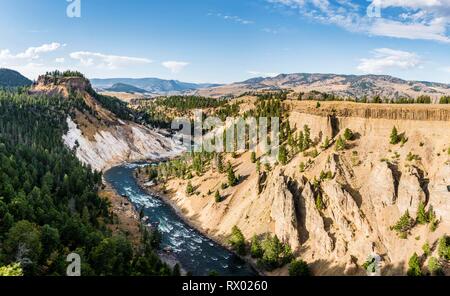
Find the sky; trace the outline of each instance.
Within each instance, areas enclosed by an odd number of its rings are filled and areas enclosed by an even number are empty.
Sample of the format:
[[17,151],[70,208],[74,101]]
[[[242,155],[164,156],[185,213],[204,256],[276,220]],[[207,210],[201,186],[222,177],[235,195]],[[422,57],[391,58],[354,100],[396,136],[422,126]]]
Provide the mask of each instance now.
[[192,82],[229,83],[260,76],[273,76],[284,73],[388,74],[405,79],[450,83],[450,0],[220,0],[131,0],[2,0],[0,4],[0,67],[15,69],[32,79],[49,70],[79,70],[90,78],[137,77],[154,77]]

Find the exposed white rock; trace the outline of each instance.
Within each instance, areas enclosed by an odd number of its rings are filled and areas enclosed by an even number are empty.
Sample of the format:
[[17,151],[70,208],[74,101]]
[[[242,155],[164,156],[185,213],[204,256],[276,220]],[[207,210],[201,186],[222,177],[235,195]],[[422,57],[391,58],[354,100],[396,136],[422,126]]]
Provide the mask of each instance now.
[[128,125],[122,125],[116,126],[110,131],[101,130],[96,133],[92,141],[83,136],[81,131],[72,119],[67,117],[68,131],[63,137],[64,143],[71,149],[75,149],[77,157],[85,164],[89,164],[92,168],[100,171],[120,163],[128,161],[135,161],[149,159],[155,159],[175,156],[183,150],[171,140],[148,128],[131,123]]
[[413,167],[407,172],[403,173],[399,183],[398,194],[397,206],[400,212],[404,213],[408,210],[411,216],[414,217],[416,216],[418,207],[421,201],[424,202],[426,201],[426,196],[421,186],[419,176],[417,169]]

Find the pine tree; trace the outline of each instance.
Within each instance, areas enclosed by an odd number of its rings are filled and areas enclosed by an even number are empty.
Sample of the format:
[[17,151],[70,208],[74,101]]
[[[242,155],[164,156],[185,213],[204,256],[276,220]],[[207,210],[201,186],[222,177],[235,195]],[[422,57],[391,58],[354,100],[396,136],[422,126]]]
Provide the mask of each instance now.
[[325,207],[324,203],[323,202],[322,194],[319,192],[317,195],[316,199],[315,200],[316,208],[320,211],[324,209]]
[[219,172],[219,173],[223,173],[224,169],[223,164],[223,157],[221,153],[218,153],[217,156],[217,168]]
[[239,180],[237,178],[235,174],[232,166],[231,163],[228,163],[227,170],[228,185],[232,187],[236,185],[238,185],[237,184]]
[[395,145],[399,143],[400,141],[401,140],[399,135],[398,132],[397,128],[394,126],[391,133],[390,138],[390,144]]
[[245,238],[240,229],[236,226],[235,225],[232,229],[231,235],[229,239],[229,242],[233,250],[238,254],[242,256],[246,255],[246,249]]
[[218,203],[222,202],[223,200],[223,199],[219,191],[217,190],[215,194],[215,202]]
[[414,253],[412,257],[410,259],[408,264],[409,268],[407,272],[407,275],[410,276],[422,276],[422,273],[420,265],[420,261],[418,256],[417,253]]
[[302,161],[299,165],[299,170],[301,173],[305,172],[305,163],[303,162]]
[[308,125],[305,125],[304,128],[303,148],[303,150],[308,150],[310,147],[312,142],[310,137],[310,133],[311,131]]
[[278,158],[279,162],[283,165],[286,165],[288,160],[287,157],[287,152],[286,147],[285,145],[281,145],[279,150],[279,154]]
[[262,249],[260,241],[256,235],[254,237],[253,235],[251,242],[251,246],[250,251],[252,258],[261,258],[263,254],[263,249]]
[[349,141],[353,139],[354,135],[352,131],[348,128],[346,128],[344,132],[344,136],[343,134],[345,140]]
[[252,151],[251,156],[251,161],[252,163],[256,163],[256,152],[254,151]]
[[431,254],[431,250],[430,246],[428,242],[426,242],[422,247],[422,249],[424,253],[426,256],[430,256]]
[[327,136],[324,141],[322,145],[322,149],[327,149],[330,145],[330,140],[328,136]]
[[443,275],[442,267],[437,258],[433,257],[431,257],[428,262],[428,268],[429,270],[432,275],[439,275],[437,276]]
[[304,135],[302,131],[301,131],[299,135],[298,142],[298,147],[300,152],[304,152],[302,151],[306,150],[304,146]]
[[295,260],[291,262],[289,266],[289,276],[308,276],[311,274],[310,273],[308,265],[305,261],[301,260]]
[[189,181],[186,188],[186,194],[188,195],[192,195],[194,193],[194,189],[191,182]]
[[428,218],[429,218],[427,213],[425,209],[425,205],[423,201],[420,201],[418,208],[417,215],[417,222],[422,225],[424,225],[428,223],[429,222]]
[[339,136],[336,142],[336,150],[339,151],[345,150],[346,146],[346,143],[344,139],[340,136]]
[[261,171],[261,163],[259,159],[256,161],[256,170],[259,174]]
[[175,265],[172,272],[172,276],[176,276],[177,277],[181,276],[180,266],[179,264],[175,264]]

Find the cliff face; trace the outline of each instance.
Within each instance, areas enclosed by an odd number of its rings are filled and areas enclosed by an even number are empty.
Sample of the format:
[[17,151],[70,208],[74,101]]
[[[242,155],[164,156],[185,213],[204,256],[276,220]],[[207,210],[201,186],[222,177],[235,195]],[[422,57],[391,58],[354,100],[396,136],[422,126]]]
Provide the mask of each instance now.
[[426,104],[422,105],[382,104],[355,103],[351,102],[321,102],[321,107],[317,109],[316,102],[289,101],[287,104],[289,108],[297,112],[324,117],[328,116],[332,114],[337,117],[363,118],[370,119],[406,120],[423,121],[450,121],[450,105],[434,105]]
[[55,96],[62,96],[69,99],[72,93],[82,98],[84,102],[92,111],[86,112],[76,109],[67,118],[68,131],[63,137],[64,142],[69,148],[74,150],[78,158],[83,162],[90,165],[94,169],[101,171],[121,163],[141,160],[165,158],[174,156],[182,151],[169,137],[156,130],[128,121],[118,119],[116,115],[104,107],[93,95],[93,91],[89,81],[81,77],[53,77],[44,75],[39,78],[30,91],[33,94],[43,94]]
[[[430,107],[434,111],[427,113],[425,106],[412,106],[416,111],[403,106],[394,106],[395,110],[388,110],[386,106],[367,106],[377,111],[361,113],[363,109],[351,110],[347,102],[339,108],[326,104],[324,108],[330,108],[330,113],[311,106],[296,106],[296,101],[289,110],[291,126],[301,130],[305,124],[310,127],[312,140],[317,143],[318,157],[301,154],[295,155],[286,166],[278,165],[262,176],[257,173],[248,152],[240,155],[235,159],[228,157],[224,161],[230,161],[239,175],[243,176],[243,181],[235,187],[222,190],[219,185],[226,182],[226,177],[214,171],[190,180],[202,198],[185,196],[184,189],[187,181],[176,179],[168,181],[167,190],[176,192],[176,197],[170,197],[176,207],[200,228],[220,239],[228,235],[232,226],[237,225],[248,239],[255,235],[267,233],[275,234],[310,264],[316,274],[366,274],[361,267],[369,255],[376,253],[382,257],[383,274],[404,274],[410,257],[415,252],[422,254],[422,246],[427,242],[431,245],[442,235],[450,232],[450,170],[450,157],[446,151],[450,146],[450,122],[440,115],[448,111],[447,107]],[[407,210],[414,219],[420,202],[424,203],[427,210],[432,206],[440,222],[436,231],[432,232],[427,225],[417,225],[408,232],[406,240],[390,229]],[[348,128],[353,131],[355,139],[348,141],[345,151],[335,151],[334,142]],[[408,139],[404,144],[391,145],[389,139],[393,126]],[[208,192],[219,190],[227,199],[218,205]],[[325,149],[320,147],[327,136],[331,141],[331,147]],[[300,172],[300,163],[306,164],[305,170]],[[322,200],[323,208],[317,206],[318,198]],[[397,119],[404,113],[410,119]],[[323,172],[328,174],[325,178],[319,178]]]
[[63,136],[63,140],[69,148],[74,149],[78,159],[97,170],[104,170],[121,163],[143,160],[154,160],[172,157],[182,152],[171,139],[166,137],[151,129],[130,122],[108,127],[107,131],[99,129],[95,131],[92,139],[84,135],[82,129],[73,121],[71,117],[67,117],[67,122],[69,129],[66,135]]

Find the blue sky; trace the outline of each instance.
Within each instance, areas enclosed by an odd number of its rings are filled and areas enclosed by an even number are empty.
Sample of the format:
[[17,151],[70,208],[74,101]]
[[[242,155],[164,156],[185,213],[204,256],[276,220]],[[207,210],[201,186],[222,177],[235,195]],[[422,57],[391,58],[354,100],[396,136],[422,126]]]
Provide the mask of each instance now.
[[71,3],[66,0],[2,0],[0,7],[0,66],[16,69],[31,78],[50,69],[78,69],[90,77],[156,77],[194,82],[216,82],[225,83],[244,80],[256,76],[270,76],[282,73],[308,72],[350,74],[388,74],[407,79],[435,81],[450,83],[450,0],[221,0],[134,0],[130,1],[98,0],[71,0],[81,2],[81,18],[68,18],[66,10]]

